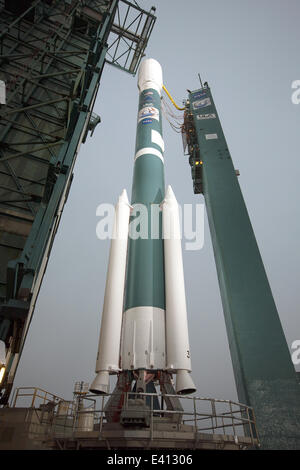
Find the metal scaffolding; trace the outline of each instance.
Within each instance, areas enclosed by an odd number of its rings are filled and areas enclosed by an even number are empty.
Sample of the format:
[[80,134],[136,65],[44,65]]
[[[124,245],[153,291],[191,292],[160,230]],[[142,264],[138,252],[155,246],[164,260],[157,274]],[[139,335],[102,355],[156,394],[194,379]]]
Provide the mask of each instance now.
[[73,177],[73,169],[80,146],[85,140],[89,131],[93,131],[100,118],[92,113],[105,61],[134,75],[145,49],[155,21],[153,9],[148,13],[128,1],[114,0],[35,0],[0,0],[0,82],[1,86],[0,103],[0,338],[6,345],[6,371],[1,386],[4,392],[0,402],[5,405],[8,399],[53,242]]

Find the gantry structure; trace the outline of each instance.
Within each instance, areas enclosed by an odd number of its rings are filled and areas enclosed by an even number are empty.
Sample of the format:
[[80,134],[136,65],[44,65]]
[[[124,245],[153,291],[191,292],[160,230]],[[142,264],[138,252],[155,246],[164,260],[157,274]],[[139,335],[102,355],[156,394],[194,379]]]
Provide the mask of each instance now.
[[0,0],[0,339],[5,345],[5,372],[2,377],[2,390],[1,405],[7,404],[18,365],[53,242],[72,181],[74,167],[80,146],[100,121],[100,117],[93,113],[93,108],[100,85],[100,79],[106,63],[134,75],[144,54],[155,20],[155,7],[146,12],[134,2],[118,0]]

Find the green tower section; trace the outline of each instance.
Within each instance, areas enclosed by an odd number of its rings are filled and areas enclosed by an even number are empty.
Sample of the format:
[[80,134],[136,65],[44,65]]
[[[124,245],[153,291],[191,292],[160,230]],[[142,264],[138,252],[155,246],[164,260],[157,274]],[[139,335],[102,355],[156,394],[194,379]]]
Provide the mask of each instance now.
[[190,162],[194,184],[194,192],[204,194],[218,276],[229,343],[238,395],[240,401],[254,408],[259,436],[264,449],[300,449],[300,390],[288,347],[252,227],[236,174],[209,87],[191,92],[185,117],[185,134],[189,148]]
[[[159,205],[163,201],[165,192],[164,173],[164,166],[161,147],[153,140],[153,131],[162,137],[162,119],[159,93],[153,89],[147,89],[140,94],[137,126],[136,145],[131,204],[136,208],[136,212],[131,218],[130,222],[139,234],[137,238],[132,237],[133,233],[131,232],[129,242],[125,297],[125,311],[133,307],[150,306],[165,309],[164,274],[164,264],[161,222],[161,215],[158,211]],[[147,217],[147,223],[142,227],[133,221],[141,220],[143,212]],[[158,214],[158,224],[155,218]],[[139,205],[143,205],[139,212]],[[161,158],[157,155],[161,154]]]

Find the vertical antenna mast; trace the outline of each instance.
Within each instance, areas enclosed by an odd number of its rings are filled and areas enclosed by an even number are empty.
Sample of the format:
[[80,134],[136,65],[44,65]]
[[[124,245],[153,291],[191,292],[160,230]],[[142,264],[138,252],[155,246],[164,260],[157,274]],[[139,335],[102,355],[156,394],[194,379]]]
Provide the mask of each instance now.
[[203,86],[201,78],[200,73],[198,73],[199,80],[201,85],[201,88],[203,88]]

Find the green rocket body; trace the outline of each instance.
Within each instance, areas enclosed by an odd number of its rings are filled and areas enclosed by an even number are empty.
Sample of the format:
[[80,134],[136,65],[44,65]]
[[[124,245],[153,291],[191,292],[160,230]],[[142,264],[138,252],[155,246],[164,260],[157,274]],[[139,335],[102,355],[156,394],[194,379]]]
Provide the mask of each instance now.
[[[132,192],[131,204],[136,210],[136,216],[140,219],[147,214],[147,220],[144,219],[144,229],[133,225],[134,229],[144,230],[138,239],[129,238],[128,257],[125,294],[125,311],[133,307],[152,306],[165,310],[164,273],[163,244],[161,226],[161,214],[157,211],[164,198],[165,192],[164,173],[163,150],[159,145],[152,140],[153,135],[162,135],[160,96],[156,89],[146,89],[140,93],[137,129],[136,146]],[[152,238],[152,234],[159,238]]]

